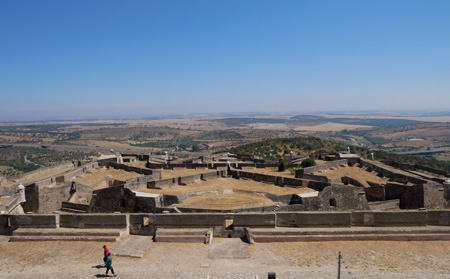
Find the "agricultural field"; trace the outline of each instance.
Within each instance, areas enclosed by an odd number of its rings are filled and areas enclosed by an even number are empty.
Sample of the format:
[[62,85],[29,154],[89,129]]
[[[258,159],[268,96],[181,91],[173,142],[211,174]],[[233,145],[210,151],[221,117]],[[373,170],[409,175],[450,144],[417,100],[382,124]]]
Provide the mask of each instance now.
[[67,162],[70,162],[74,160],[89,161],[91,156],[97,156],[98,154],[94,152],[66,151],[57,151],[52,149],[27,147],[10,147],[8,148],[0,148],[0,175],[12,176],[13,175],[18,175],[38,169],[42,167],[46,167],[56,165]]
[[[290,151],[299,154],[309,154],[315,152],[333,152],[344,150],[349,146],[366,156],[371,152],[367,150],[403,153],[419,151],[417,155],[426,156],[447,161],[450,157],[450,122],[446,122],[450,117],[446,116],[420,117],[416,116],[372,115],[331,115],[327,114],[303,115],[299,114],[294,116],[272,115],[230,116],[212,115],[198,115],[169,119],[106,120],[75,122],[15,123],[0,123],[0,147],[15,144],[34,144],[36,148],[42,146],[49,149],[70,150],[69,146],[110,149],[115,148],[132,151],[136,149],[152,151],[156,153],[165,151],[202,152],[216,152],[227,151],[252,154],[268,160],[276,161],[287,157]],[[14,157],[7,165],[4,159],[2,165],[9,168],[0,171],[11,173],[30,171],[39,167],[63,161],[64,156],[60,159],[55,156],[51,159],[45,159],[39,150],[36,156],[31,154],[27,158],[30,163]]]

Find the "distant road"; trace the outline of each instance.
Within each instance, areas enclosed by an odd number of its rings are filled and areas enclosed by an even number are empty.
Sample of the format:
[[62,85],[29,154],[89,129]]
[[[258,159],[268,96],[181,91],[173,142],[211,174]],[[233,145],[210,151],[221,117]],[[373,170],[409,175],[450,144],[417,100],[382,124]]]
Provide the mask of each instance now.
[[396,154],[409,155],[430,155],[442,153],[450,152],[450,148],[438,148],[440,149],[424,150],[419,150],[404,152],[395,152]]
[[[91,151],[105,153],[110,153],[111,149],[112,149],[121,153],[146,154],[151,152],[155,152],[154,150],[142,148],[128,148],[106,147],[89,146],[71,145],[57,145],[51,144],[53,145],[39,144],[29,144],[25,143],[23,144],[12,144],[13,146],[20,147],[31,147],[40,148],[44,146],[51,149],[73,151]],[[187,154],[191,156],[208,156],[212,154],[209,152],[197,152],[179,151],[174,152],[168,152],[169,154],[178,155],[182,155]],[[1,145],[12,145],[10,144],[0,144]]]

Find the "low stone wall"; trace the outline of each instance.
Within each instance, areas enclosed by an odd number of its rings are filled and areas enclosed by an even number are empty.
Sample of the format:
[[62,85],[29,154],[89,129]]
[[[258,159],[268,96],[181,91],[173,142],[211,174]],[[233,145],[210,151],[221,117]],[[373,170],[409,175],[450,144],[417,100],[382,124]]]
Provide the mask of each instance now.
[[193,227],[207,227],[224,226],[224,214],[180,214],[155,214],[149,216],[149,223],[154,226],[160,228],[170,228]]
[[327,170],[333,167],[338,167],[341,165],[347,164],[349,160],[345,159],[341,159],[343,160],[339,160],[333,161],[319,165],[305,168],[303,168],[296,170],[295,178],[303,178],[303,175],[306,174],[311,174],[320,171]]
[[216,232],[224,229],[225,219],[233,220],[233,226],[237,228],[250,227],[339,227],[362,226],[424,226],[429,225],[450,226],[450,210],[433,210],[395,211],[377,211],[365,210],[363,211],[333,212],[288,212],[244,214],[223,213],[209,214],[154,214],[148,213],[126,214],[71,214],[53,215],[34,214],[0,215],[0,234],[7,234],[18,228],[56,228],[60,227],[75,228],[125,228],[129,227],[132,234],[152,235],[157,228],[215,228]]
[[392,179],[394,181],[405,184],[407,183],[418,184],[426,184],[426,181],[417,176],[410,175],[406,175],[402,173],[399,173],[392,169],[380,163],[375,163],[375,162],[362,159],[360,159],[360,164],[364,167],[370,168],[371,170],[376,172],[382,176],[385,177]]
[[201,180],[205,180],[216,179],[221,175],[218,174],[220,173],[216,171],[214,172],[205,173],[201,174]]
[[329,183],[330,181],[327,176],[323,176],[310,174],[302,174],[301,177],[297,177],[300,178],[311,180],[324,182],[328,182]]
[[59,221],[60,227],[77,228],[128,228],[128,215],[124,214],[79,214],[77,215],[69,214],[67,215],[59,215]]
[[152,175],[154,174],[154,170],[150,169],[133,166],[127,164],[113,163],[108,163],[108,166],[113,168],[116,169],[120,169],[131,172],[135,172],[141,174],[148,175]]
[[350,184],[351,185],[358,187],[365,188],[365,187],[362,183],[355,179],[349,176],[345,176],[341,178],[342,183],[346,185]]
[[365,210],[367,211],[352,211],[351,214],[351,225],[354,226],[373,226],[374,224],[374,216],[373,211]]
[[241,171],[233,170],[232,173],[232,177],[239,179],[252,179],[259,182],[264,182],[271,183],[275,185],[285,186],[290,187],[308,187],[314,189],[318,191],[322,191],[325,187],[331,184],[327,182],[318,181],[314,181],[302,179],[277,176],[261,174],[250,172]]
[[150,181],[147,184],[147,188],[156,189],[161,189],[170,188],[176,186],[178,186],[178,178],[169,178],[171,179],[167,179]]
[[159,178],[157,178],[153,175],[146,175],[141,177],[137,177],[131,178],[126,180],[125,185],[126,188],[133,190],[145,189],[148,188],[148,184],[149,182],[157,180]]
[[181,185],[186,185],[198,182],[201,180],[201,175],[199,174],[195,174],[197,175],[192,175],[188,176],[178,177],[178,184]]
[[427,210],[421,210],[419,211],[402,211],[394,212],[396,211],[391,212],[383,211],[374,211],[374,226],[426,226],[427,222]]
[[401,202],[397,199],[393,199],[395,200],[379,201],[369,203],[369,208],[372,210],[399,210],[399,202]]
[[63,169],[74,165],[72,164],[74,163],[68,162],[67,163],[61,164],[55,166],[45,167],[47,168],[42,168],[23,174],[15,176],[12,176],[6,177],[7,181],[17,181],[17,184],[21,183],[20,182],[20,180],[24,180],[32,176],[42,174],[47,172],[52,171],[59,169]]
[[435,174],[448,177],[449,175],[450,174],[446,171],[433,168],[427,166],[419,165],[414,165],[415,168],[418,169],[429,172]]
[[21,215],[10,215],[10,224],[13,230],[19,228],[58,228],[59,224],[60,216],[58,215],[31,214],[30,214],[25,214]]
[[351,227],[351,212],[287,212],[285,213],[277,213],[277,226],[280,227]]
[[427,213],[427,223],[428,225],[445,226],[450,226],[450,210],[428,210]]
[[233,217],[233,226],[236,227],[265,227],[272,228],[276,227],[276,214],[272,213],[268,213],[264,214],[235,214]]

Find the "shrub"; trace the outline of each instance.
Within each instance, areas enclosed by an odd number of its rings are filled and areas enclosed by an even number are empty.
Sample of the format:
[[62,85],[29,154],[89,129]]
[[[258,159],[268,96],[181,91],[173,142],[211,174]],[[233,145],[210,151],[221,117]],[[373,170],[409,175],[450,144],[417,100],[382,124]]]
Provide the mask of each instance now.
[[301,165],[302,168],[311,167],[311,166],[315,166],[316,164],[315,160],[311,158],[306,158],[308,159],[303,160],[300,165]]
[[278,167],[278,171],[281,172],[285,171],[287,167],[287,163],[286,160],[281,160],[279,165]]

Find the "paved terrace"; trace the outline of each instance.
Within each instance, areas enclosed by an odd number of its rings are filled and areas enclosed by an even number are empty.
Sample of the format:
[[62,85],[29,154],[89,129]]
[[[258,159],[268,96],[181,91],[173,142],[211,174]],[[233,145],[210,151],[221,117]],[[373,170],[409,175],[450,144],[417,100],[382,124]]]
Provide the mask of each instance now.
[[[227,243],[228,239],[215,238],[212,245],[192,243],[153,243],[143,258],[136,258],[113,256],[113,267],[119,278],[182,279],[244,279],[267,278],[267,272],[275,272],[280,279],[319,279],[337,277],[337,257],[340,250],[351,274],[343,267],[342,278],[396,279],[411,278],[443,279],[450,278],[450,267],[448,263],[449,241],[432,241],[428,242],[414,241],[369,241],[262,243],[251,245],[243,243]],[[103,265],[103,242],[56,242],[14,242],[0,244],[0,278],[34,278],[42,279],[79,278],[104,278],[105,269]],[[243,253],[227,254],[222,257],[216,257],[214,251],[224,245],[234,245],[239,246],[239,251],[248,249],[248,257],[242,257]],[[107,244],[112,252],[123,242],[136,236],[129,236],[119,242]],[[238,238],[231,241],[240,241]]]

